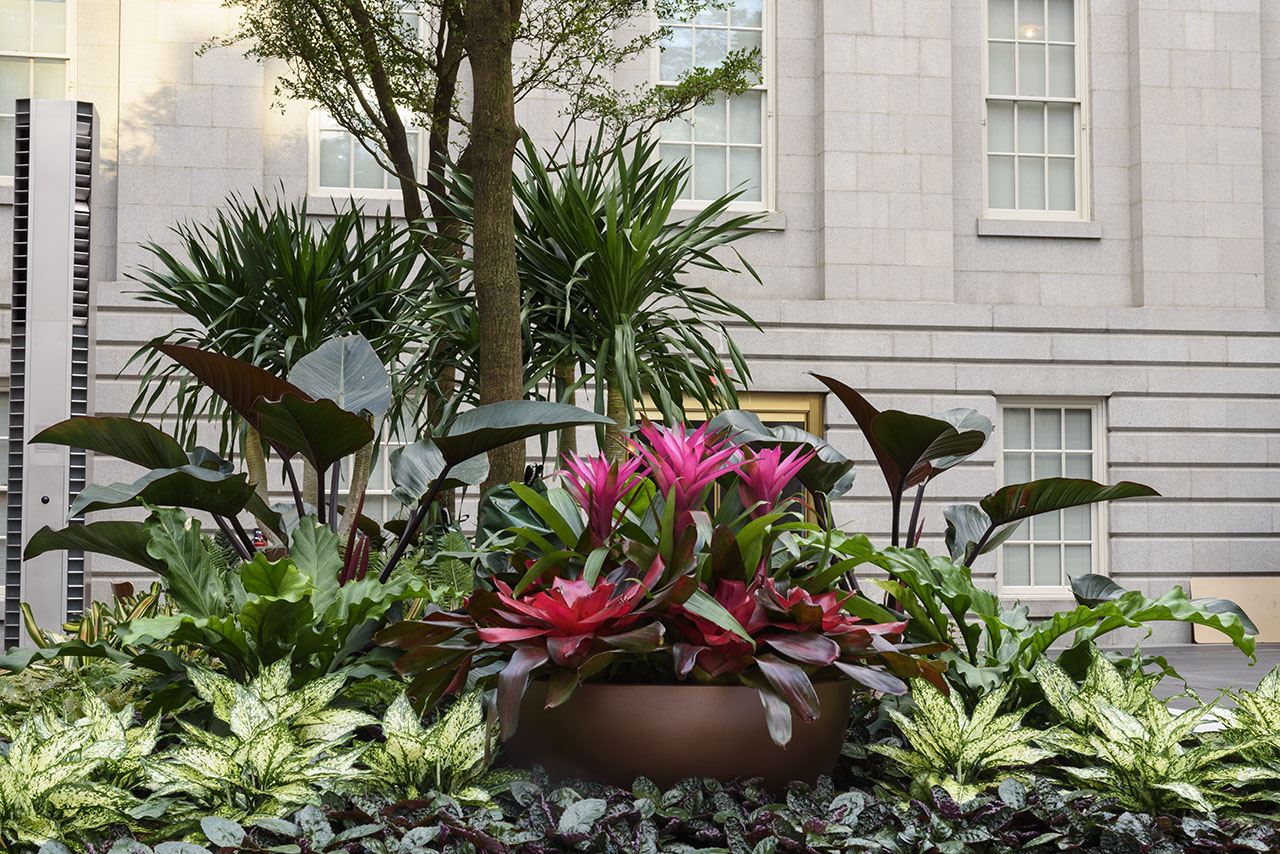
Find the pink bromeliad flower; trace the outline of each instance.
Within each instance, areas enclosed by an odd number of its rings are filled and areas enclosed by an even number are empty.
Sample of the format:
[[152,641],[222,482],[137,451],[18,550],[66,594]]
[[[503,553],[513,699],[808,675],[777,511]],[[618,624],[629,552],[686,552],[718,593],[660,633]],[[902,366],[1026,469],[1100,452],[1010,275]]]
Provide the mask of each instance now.
[[640,446],[640,452],[648,462],[652,476],[668,503],[673,503],[677,532],[686,526],[685,514],[702,507],[709,489],[716,479],[728,473],[737,471],[740,464],[730,460],[739,450],[722,437],[710,433],[707,423],[690,433],[683,425],[667,428],[645,422],[639,429],[648,444]]
[[602,543],[607,543],[614,529],[616,508],[621,501],[645,475],[645,460],[639,456],[612,465],[601,456],[580,457],[575,454],[566,454],[563,458],[566,468],[558,473],[565,476],[565,486],[587,513],[589,528]]
[[802,453],[803,449],[799,447],[784,459],[780,448],[776,447],[750,452],[739,469],[739,494],[744,507],[749,508],[754,519],[773,511],[780,503],[786,486],[817,453],[812,451]]

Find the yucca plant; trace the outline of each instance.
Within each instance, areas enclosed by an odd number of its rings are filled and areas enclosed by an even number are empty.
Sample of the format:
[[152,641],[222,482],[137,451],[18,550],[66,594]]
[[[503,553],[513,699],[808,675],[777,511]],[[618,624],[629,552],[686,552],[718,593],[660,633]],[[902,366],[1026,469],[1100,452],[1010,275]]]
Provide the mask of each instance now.
[[[199,421],[209,417],[223,423],[225,457],[233,413],[222,401],[186,379],[179,366],[167,362],[154,344],[185,344],[246,361],[283,378],[298,360],[332,338],[358,333],[368,339],[384,364],[394,364],[431,331],[419,295],[446,273],[434,258],[424,255],[421,244],[386,212],[369,226],[367,213],[355,204],[337,212],[326,224],[313,223],[306,205],[270,201],[255,191],[252,200],[232,194],[211,223],[182,223],[172,227],[180,247],[175,253],[156,243],[145,244],[157,262],[128,276],[142,286],[137,299],[180,311],[194,322],[166,333],[138,350],[131,361],[141,362],[142,378],[133,411],[145,412],[170,393],[178,395],[172,406],[181,443],[192,444]],[[394,410],[391,423],[400,423]]]
[[[648,394],[668,423],[684,422],[687,404],[708,413],[736,405],[735,386],[751,376],[740,351],[723,326],[729,320],[758,328],[749,314],[706,287],[688,283],[686,277],[700,270],[730,275],[744,271],[759,283],[755,270],[732,246],[762,214],[734,212],[742,191],[728,193],[685,216],[676,207],[692,173],[688,162],[662,162],[656,139],[638,139],[633,146],[616,146],[599,134],[562,163],[555,163],[526,136],[515,180],[517,261],[524,293],[526,331],[527,388],[554,377],[562,395],[589,381],[597,385],[596,408],[619,424],[604,429],[605,451],[613,459],[621,453],[625,427],[635,423],[635,404]],[[470,223],[472,190],[469,178],[453,173],[446,203],[460,222]],[[719,353],[725,347],[732,374]],[[735,255],[740,267],[725,258]]]
[[310,682],[292,691],[288,660],[281,660],[244,685],[209,671],[191,670],[192,682],[200,697],[229,732],[223,736],[180,720],[180,744],[146,762],[155,790],[149,804],[154,814],[161,815],[178,831],[210,814],[241,821],[257,818],[282,818],[305,804],[319,804],[322,792],[357,787],[363,775],[356,765],[363,748],[346,746],[357,727],[378,722],[366,713],[331,706],[346,681],[346,673],[336,673]]
[[1027,767],[1054,756],[1054,752],[1035,745],[1042,733],[1022,726],[1023,712],[998,714],[1012,686],[1007,684],[986,695],[969,716],[958,692],[945,696],[929,682],[917,679],[910,682],[914,709],[910,717],[892,708],[888,712],[911,748],[907,749],[888,744],[868,744],[868,749],[885,756],[911,779],[909,791],[912,797],[925,796],[933,786],[942,786],[953,799],[962,804],[997,786],[1005,779],[1027,773]]
[[490,770],[491,756],[480,691],[472,691],[462,696],[433,724],[425,726],[404,694],[391,703],[382,722],[385,743],[374,744],[362,757],[370,770],[369,789],[401,799],[417,799],[433,791],[445,794],[463,803],[487,804],[514,780],[527,776],[522,772],[510,770]]

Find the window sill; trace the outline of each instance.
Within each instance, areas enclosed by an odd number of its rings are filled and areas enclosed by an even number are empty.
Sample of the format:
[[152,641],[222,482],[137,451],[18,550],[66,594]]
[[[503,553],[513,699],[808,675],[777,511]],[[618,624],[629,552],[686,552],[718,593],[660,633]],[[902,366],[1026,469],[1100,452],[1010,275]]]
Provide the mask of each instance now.
[[[763,217],[745,228],[746,231],[784,231],[786,227],[786,214],[781,211],[767,211],[729,210],[713,220],[713,224],[718,224],[739,216],[750,214],[762,213]],[[667,221],[673,223],[684,221],[698,214],[701,209],[692,207],[678,207],[673,209]]]
[[977,220],[977,236],[1083,239],[1097,240],[1103,237],[1102,223],[1093,221],[1006,219],[984,217]]

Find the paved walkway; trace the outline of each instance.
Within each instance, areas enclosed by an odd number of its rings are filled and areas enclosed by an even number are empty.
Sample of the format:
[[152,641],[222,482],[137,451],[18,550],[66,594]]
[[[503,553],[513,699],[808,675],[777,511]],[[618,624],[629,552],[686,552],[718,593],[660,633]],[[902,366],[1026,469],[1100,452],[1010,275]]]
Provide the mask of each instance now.
[[[1280,664],[1280,644],[1259,644],[1257,648],[1257,664],[1251,666],[1248,658],[1230,644],[1185,644],[1181,645],[1143,647],[1144,652],[1154,655],[1163,655],[1206,703],[1216,699],[1220,691],[1228,688],[1252,690],[1274,668]],[[1159,696],[1169,697],[1184,693],[1182,682],[1166,677],[1155,690]]]

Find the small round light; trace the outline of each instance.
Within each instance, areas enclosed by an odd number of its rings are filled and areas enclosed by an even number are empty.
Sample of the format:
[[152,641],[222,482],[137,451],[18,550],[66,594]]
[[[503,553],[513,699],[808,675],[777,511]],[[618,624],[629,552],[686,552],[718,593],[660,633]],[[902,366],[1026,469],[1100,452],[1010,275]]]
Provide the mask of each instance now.
[[1026,25],[1020,29],[1022,38],[1030,40],[1039,39],[1042,32],[1042,27],[1035,25]]

